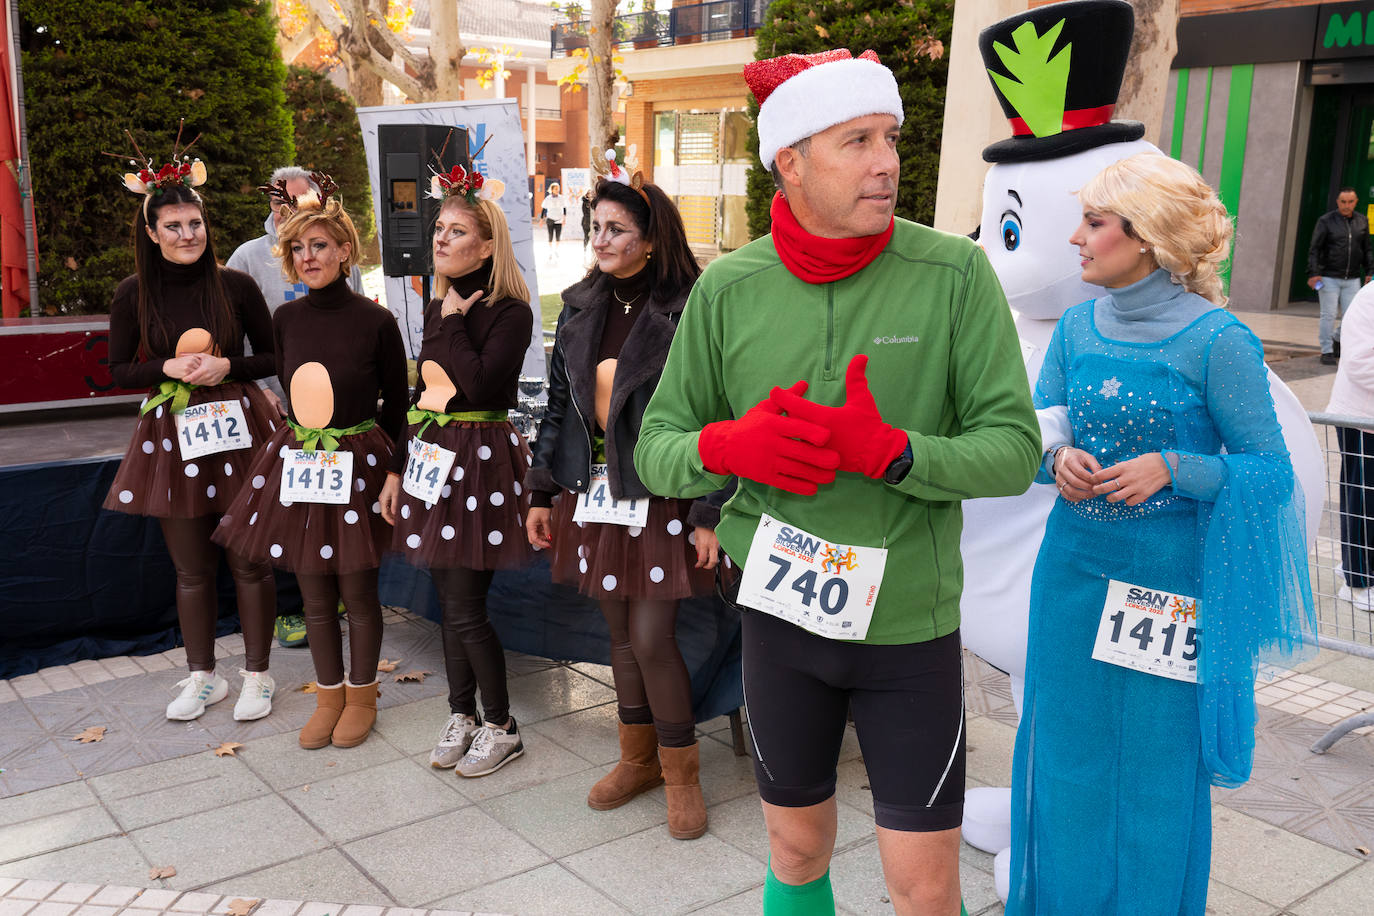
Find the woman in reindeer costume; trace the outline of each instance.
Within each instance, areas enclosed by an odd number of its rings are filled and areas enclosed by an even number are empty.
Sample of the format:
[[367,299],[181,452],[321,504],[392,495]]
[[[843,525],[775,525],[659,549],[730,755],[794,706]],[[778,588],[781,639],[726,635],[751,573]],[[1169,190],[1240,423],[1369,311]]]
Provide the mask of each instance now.
[[[434,229],[433,248],[437,298],[426,305],[414,406],[409,412],[409,448],[397,449],[381,499],[383,517],[395,527],[393,544],[410,562],[428,567],[440,600],[450,715],[429,760],[468,778],[488,775],[524,753],[524,746],[510,711],[503,649],[487,614],[486,596],[496,570],[526,565],[532,554],[524,536],[522,478],[530,463],[528,447],[508,420],[508,411],[517,405],[517,382],[533,326],[533,314],[499,199],[505,185],[459,166],[431,181],[431,195],[443,201]],[[476,692],[480,686],[484,715],[477,720]]]
[[[317,709],[298,736],[302,748],[351,747],[364,742],[375,721],[382,625],[377,589],[378,567],[391,535],[378,501],[397,439],[404,431],[407,385],[403,341],[390,312],[348,288],[349,270],[359,251],[359,240],[351,219],[331,193],[337,188],[327,176],[316,175],[324,199],[312,192],[291,199],[283,186],[274,190],[296,211],[279,229],[278,250],[286,277],[304,282],[312,292],[279,307],[273,317],[276,375],[289,395],[290,415],[256,459],[215,539],[248,556],[295,572],[302,594],[309,645],[317,676]],[[346,679],[337,609],[341,597],[347,610],[350,660]]]
[[692,501],[652,497],[635,470],[633,454],[645,409],[657,385],[686,299],[699,268],[688,245],[681,217],[665,193],[617,163],[609,150],[593,201],[592,248],[597,260],[587,277],[565,290],[550,371],[548,410],[541,423],[527,484],[533,495],[526,527],[532,544],[552,550],[553,577],[598,600],[611,634],[611,659],[618,702],[621,758],[617,766],[591,789],[587,801],[594,810],[610,810],[667,781],[668,829],[675,839],[693,839],[706,832],[707,819],[698,779],[699,763],[689,675],[674,636],[679,599],[710,592],[719,555],[714,531],[720,508],[708,499]]
[[[271,321],[260,291],[248,275],[218,266],[204,204],[195,189],[206,181],[205,165],[184,155],[189,144],[156,172],[150,159],[136,172],[124,175],[124,186],[143,198],[134,220],[136,273],[118,284],[111,307],[109,357],[112,377],[123,388],[149,388],[132,438],[104,504],[108,509],[158,518],[177,575],[176,604],[190,675],[178,684],[183,690],[167,707],[167,718],[190,721],[227,695],[229,682],[216,672],[213,642],[217,617],[216,579],[221,553],[210,541],[221,513],[227,509],[256,451],[274,432],[273,412],[252,380],[273,374]],[[267,670],[275,609],[275,585],[270,567],[231,550],[226,553],[235,584],[246,655],[242,689],[233,714],[239,720],[259,719],[270,712],[274,684]],[[253,344],[254,356],[244,356],[244,334]]]

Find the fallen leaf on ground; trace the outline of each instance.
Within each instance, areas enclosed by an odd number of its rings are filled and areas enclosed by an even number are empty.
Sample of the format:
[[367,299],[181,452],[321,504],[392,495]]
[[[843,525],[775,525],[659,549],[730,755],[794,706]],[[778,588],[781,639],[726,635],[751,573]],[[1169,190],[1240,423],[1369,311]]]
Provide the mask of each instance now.
[[214,749],[214,754],[219,757],[228,756],[236,756],[236,749],[241,748],[243,745],[237,742],[229,742],[227,741],[222,743]]
[[148,873],[150,880],[165,878],[170,878],[176,876],[177,872],[175,866],[168,866],[152,867]]
[[90,726],[78,734],[72,737],[72,740],[84,743],[98,742],[103,740],[107,727],[103,726]]
[[402,659],[390,660],[383,658],[379,660],[377,667],[379,671],[386,673],[390,673],[394,671],[399,663]]
[[1356,846],[1356,851],[1365,856],[1369,856],[1371,851],[1368,847],[1362,846]]
[[261,903],[261,899],[249,899],[235,898],[228,903],[226,912],[227,916],[247,916]]
[[337,766],[337,761],[331,761],[326,764],[327,767],[333,767]]
[[422,683],[426,677],[433,672],[425,670],[412,670],[402,674],[398,674],[394,676],[394,682],[413,682]]
[[307,792],[311,790],[311,786],[310,784],[306,784],[302,786],[302,790],[303,792]]
[[317,693],[317,682],[313,681],[304,684],[299,688],[301,693]]

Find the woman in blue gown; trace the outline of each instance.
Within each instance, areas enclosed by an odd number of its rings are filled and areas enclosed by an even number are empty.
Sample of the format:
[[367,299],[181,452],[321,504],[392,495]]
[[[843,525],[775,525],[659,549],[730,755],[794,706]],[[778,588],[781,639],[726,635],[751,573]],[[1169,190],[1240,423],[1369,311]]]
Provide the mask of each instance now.
[[1226,210],[1195,170],[1161,155],[1147,152],[1112,164],[1079,191],[1084,220],[1069,241],[1080,250],[1084,281],[1106,287],[1110,294],[1068,310],[1054,332],[1036,389],[1036,408],[1067,413],[1073,441],[1046,443],[1046,460],[1037,482],[1059,487],[1033,577],[1025,697],[1014,757],[1010,914],[1189,916],[1205,912],[1211,841],[1210,785],[1237,786],[1249,778],[1255,718],[1253,683],[1258,657],[1287,656],[1312,640],[1313,620],[1298,490],[1271,399],[1260,343],[1226,310],[1218,268],[1227,259],[1232,231]]

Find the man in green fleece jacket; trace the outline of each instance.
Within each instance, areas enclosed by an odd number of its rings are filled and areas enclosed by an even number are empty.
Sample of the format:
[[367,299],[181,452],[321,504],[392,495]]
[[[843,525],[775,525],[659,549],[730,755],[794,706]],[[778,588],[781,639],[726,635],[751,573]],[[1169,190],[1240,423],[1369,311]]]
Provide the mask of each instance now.
[[635,449],[635,467],[650,490],[665,496],[695,497],[717,490],[734,474],[740,481],[716,528],[723,550],[743,568],[743,680],[771,853],[764,903],[768,915],[834,912],[828,871],[837,828],[835,772],[847,714],[852,711],[870,780],[885,876],[896,913],[952,915],[959,912],[958,849],[964,782],[964,746],[959,627],[961,499],[1018,494],[1030,485],[1042,452],[1018,340],[999,282],[981,250],[970,240],[893,218],[899,165],[895,145],[903,115],[895,79],[874,55],[837,51],[754,62],[744,72],[760,104],[760,154],[782,192],[774,199],[772,233],[710,263],[691,294]]

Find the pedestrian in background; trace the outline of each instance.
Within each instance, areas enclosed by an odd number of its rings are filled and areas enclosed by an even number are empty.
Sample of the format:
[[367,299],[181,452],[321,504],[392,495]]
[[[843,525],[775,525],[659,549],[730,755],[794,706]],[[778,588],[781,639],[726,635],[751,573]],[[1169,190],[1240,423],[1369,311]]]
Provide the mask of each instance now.
[[[1371,588],[1371,577],[1374,573],[1374,499],[1370,498],[1369,487],[1374,485],[1374,433],[1360,428],[1337,426],[1336,430],[1341,451],[1340,504],[1340,524],[1343,577],[1337,596],[1364,611],[1374,613],[1374,592]],[[1342,356],[1326,412],[1374,420],[1374,294],[1368,286],[1354,297],[1342,326]]]
[[1322,363],[1332,365],[1338,363],[1335,348],[1335,323],[1344,313],[1363,283],[1367,283],[1374,272],[1374,255],[1371,251],[1368,218],[1357,211],[1358,197],[1354,187],[1343,187],[1338,193],[1336,210],[1327,212],[1319,218],[1313,232],[1308,259],[1308,286],[1318,292],[1320,307],[1319,339]]

